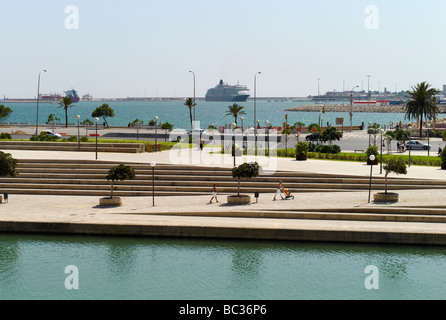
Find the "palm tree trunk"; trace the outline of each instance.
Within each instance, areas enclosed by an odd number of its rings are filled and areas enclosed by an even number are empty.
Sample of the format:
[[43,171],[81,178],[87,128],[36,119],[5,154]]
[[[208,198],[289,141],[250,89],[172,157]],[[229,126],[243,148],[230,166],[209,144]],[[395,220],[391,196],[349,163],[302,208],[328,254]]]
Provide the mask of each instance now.
[[387,179],[388,173],[386,173],[385,176],[385,194],[389,193],[388,192],[388,187],[387,189],[388,184],[387,183]]
[[65,107],[65,112],[66,122],[66,126],[64,127],[68,127],[68,122],[67,111],[68,107]]
[[111,197],[109,198],[113,199],[113,179],[111,182]]
[[238,180],[238,197],[240,197],[240,177]]
[[423,115],[421,113],[420,118],[420,138],[422,138],[422,131],[423,121],[422,123],[423,119]]
[[192,108],[190,108],[190,115],[191,129],[192,131],[193,127],[192,114]]

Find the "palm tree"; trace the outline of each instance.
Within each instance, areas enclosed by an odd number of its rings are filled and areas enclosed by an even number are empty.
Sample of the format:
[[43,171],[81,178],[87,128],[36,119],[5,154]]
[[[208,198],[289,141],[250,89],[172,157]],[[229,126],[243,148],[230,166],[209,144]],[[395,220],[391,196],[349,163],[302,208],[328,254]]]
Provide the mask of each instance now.
[[189,108],[190,114],[191,129],[193,128],[192,121],[192,108],[197,105],[196,104],[192,98],[187,98],[184,104],[185,105]]
[[228,106],[228,110],[226,115],[228,116],[229,115],[234,117],[235,121],[234,121],[237,126],[237,119],[238,115],[247,114],[243,111],[241,111],[245,108],[243,106],[239,105],[236,103],[235,102],[232,106]]
[[440,92],[436,89],[432,88],[430,84],[426,82],[418,83],[415,87],[412,87],[412,91],[408,91],[407,93],[410,97],[410,101],[407,102],[404,108],[406,112],[406,118],[415,118],[419,119],[420,123],[420,138],[422,135],[423,115],[426,118],[433,118],[437,116],[439,110],[434,100],[436,94]]
[[73,103],[69,97],[63,97],[59,102],[59,108],[64,108],[65,111],[66,123],[65,127],[68,127],[68,119],[67,112],[68,108],[73,106]]

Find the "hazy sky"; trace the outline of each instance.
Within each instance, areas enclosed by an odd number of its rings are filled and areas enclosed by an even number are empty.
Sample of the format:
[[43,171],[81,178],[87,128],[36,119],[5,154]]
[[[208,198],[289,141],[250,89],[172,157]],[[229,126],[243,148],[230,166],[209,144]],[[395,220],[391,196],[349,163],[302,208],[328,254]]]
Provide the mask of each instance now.
[[203,98],[207,89],[216,85],[221,78],[230,83],[247,84],[253,96],[254,78],[257,71],[263,72],[257,79],[257,96],[304,96],[318,94],[318,77],[321,92],[342,90],[344,81],[346,90],[358,85],[366,90],[370,74],[370,89],[406,90],[420,81],[428,81],[441,90],[445,83],[446,43],[446,1],[360,0],[219,0],[133,0],[129,1],[103,0],[0,0],[0,18],[1,59],[0,96],[5,95],[10,98],[31,98],[36,96],[38,75],[41,69],[49,69],[41,77],[41,93],[58,92],[74,88],[82,95],[88,93],[96,97],[160,96],[193,96],[193,70],[196,76],[196,95]]

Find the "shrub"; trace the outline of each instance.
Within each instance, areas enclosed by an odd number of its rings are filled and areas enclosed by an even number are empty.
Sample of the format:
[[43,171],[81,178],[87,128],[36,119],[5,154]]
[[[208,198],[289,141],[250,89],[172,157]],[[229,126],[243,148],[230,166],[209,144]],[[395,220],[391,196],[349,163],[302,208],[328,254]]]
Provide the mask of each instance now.
[[365,153],[366,153],[367,159],[369,159],[371,155],[374,155],[376,158],[379,154],[378,149],[378,147],[373,145],[368,147]]
[[88,142],[88,137],[81,137],[80,140],[80,142]]
[[78,140],[76,136],[70,136],[70,137],[63,140],[63,141],[70,142],[77,142]]
[[307,142],[298,142],[296,145],[296,155],[303,154],[307,154],[309,147],[309,146]]
[[440,158],[442,163],[446,163],[446,147],[440,154]]
[[12,136],[8,133],[1,133],[0,135],[0,139],[3,140],[11,140],[12,138]]

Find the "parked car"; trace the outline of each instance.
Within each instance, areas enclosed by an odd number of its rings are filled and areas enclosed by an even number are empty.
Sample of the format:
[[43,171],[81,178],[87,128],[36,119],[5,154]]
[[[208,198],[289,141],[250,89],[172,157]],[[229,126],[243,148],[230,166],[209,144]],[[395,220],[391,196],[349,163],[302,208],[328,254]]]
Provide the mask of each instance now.
[[416,140],[411,140],[413,141],[408,141],[406,144],[406,149],[415,150],[426,150],[431,149],[431,146],[424,143]]
[[321,141],[322,137],[319,133],[312,133],[314,134],[307,135],[306,138],[307,141]]
[[48,131],[43,131],[42,130],[41,135],[51,136],[49,137],[53,136],[51,137],[57,137],[57,139],[62,139],[62,136],[59,134],[51,132],[53,131],[46,130]]

